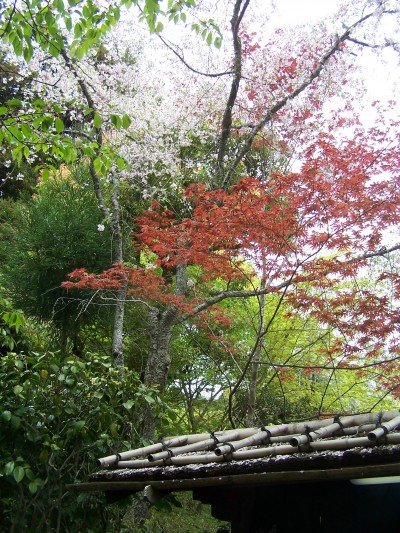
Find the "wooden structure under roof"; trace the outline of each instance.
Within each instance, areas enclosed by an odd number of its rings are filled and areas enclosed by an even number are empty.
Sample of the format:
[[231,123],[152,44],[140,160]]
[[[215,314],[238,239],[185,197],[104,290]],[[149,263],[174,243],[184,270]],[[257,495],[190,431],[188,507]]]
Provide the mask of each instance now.
[[[400,501],[400,485],[395,476],[400,476],[400,411],[388,411],[379,413],[345,416],[299,423],[267,426],[167,438],[152,445],[98,459],[98,465],[103,469],[91,475],[89,482],[68,486],[70,490],[104,490],[110,502],[142,489],[151,502],[171,491],[192,490],[194,498],[211,505],[214,517],[232,522],[232,532],[279,533],[294,530],[312,532],[400,531],[400,520],[397,515],[397,507]],[[367,479],[378,484],[360,484],[360,480]]]

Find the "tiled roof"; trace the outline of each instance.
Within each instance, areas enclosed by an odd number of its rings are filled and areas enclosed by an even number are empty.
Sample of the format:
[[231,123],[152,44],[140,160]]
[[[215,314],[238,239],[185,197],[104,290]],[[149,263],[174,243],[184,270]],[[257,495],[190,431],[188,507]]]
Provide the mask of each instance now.
[[98,464],[103,470],[91,475],[91,481],[123,481],[147,483],[180,480],[194,480],[209,480],[208,484],[217,484],[222,477],[229,476],[230,483],[235,475],[244,480],[248,474],[255,481],[255,475],[270,479],[284,479],[281,473],[289,473],[287,480],[293,479],[293,472],[299,477],[307,478],[314,471],[316,478],[321,477],[321,471],[328,472],[327,477],[335,472],[339,478],[360,476],[360,466],[364,469],[362,475],[370,476],[400,474],[400,422],[400,411],[384,411],[386,412],[335,417],[298,423],[275,425],[165,438],[160,442],[148,446],[98,459]]

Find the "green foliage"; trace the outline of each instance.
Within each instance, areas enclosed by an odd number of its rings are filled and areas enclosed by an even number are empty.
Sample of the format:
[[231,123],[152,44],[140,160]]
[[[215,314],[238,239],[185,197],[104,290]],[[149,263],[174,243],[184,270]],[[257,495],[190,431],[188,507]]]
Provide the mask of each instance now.
[[[100,4],[93,0],[78,1],[74,0],[53,0],[45,4],[39,0],[30,0],[26,2],[9,2],[0,13],[0,36],[3,42],[11,46],[16,57],[29,63],[38,49],[55,58],[65,61],[67,68],[72,69],[73,61],[80,60],[91,50],[98,46],[108,33],[119,22],[122,8],[139,7],[139,19],[145,21],[151,34],[163,31],[163,24],[160,19],[165,18],[176,23],[186,23],[186,13],[196,5],[195,0],[169,1],[166,10],[161,9],[162,5],[158,0],[122,0]],[[92,130],[89,135],[81,138],[78,148],[74,138],[62,134],[66,126],[61,107],[42,100],[29,97],[29,103],[25,102],[22,93],[1,100],[0,115],[0,143],[4,142],[10,146],[13,160],[20,163],[29,158],[39,155],[55,168],[61,162],[69,164],[76,162],[79,156],[83,154],[97,160],[97,171],[104,176],[114,160],[121,171],[124,164],[123,159],[106,148],[89,139],[95,138],[104,120],[92,108],[88,98],[84,111]],[[188,25],[208,43],[220,48],[222,38],[221,33],[215,21],[210,20]],[[117,129],[129,127],[131,120],[126,114],[120,115],[111,114],[109,118],[113,126]]]
[[21,311],[15,310],[9,301],[0,297],[0,354],[3,350],[13,350],[17,343],[16,338],[16,334],[18,334],[20,329],[25,323],[25,319]]
[[220,48],[222,44],[222,35],[220,29],[216,23],[212,18],[207,20],[201,20],[191,25],[191,29],[201,37],[209,46],[213,45],[217,48]]
[[[90,470],[94,468],[96,459],[109,454],[111,450],[131,449],[137,442],[134,415],[144,395],[157,404],[157,396],[141,384],[136,373],[128,370],[123,378],[113,369],[108,357],[89,356],[85,362],[72,356],[61,363],[59,355],[52,353],[27,355],[10,353],[0,358],[0,379],[3,385],[0,391],[0,451],[2,459],[0,466],[0,506],[2,514],[2,530],[30,531],[55,530],[58,522],[58,531],[101,531],[107,516],[102,512],[103,498],[97,495],[69,493],[65,491],[65,484],[86,480]],[[109,514],[111,518],[116,516],[111,509]]]
[[67,298],[67,294],[60,286],[70,272],[75,268],[87,265],[91,269],[100,271],[110,265],[111,238],[108,231],[98,232],[98,225],[103,222],[94,194],[91,189],[86,168],[78,167],[70,171],[65,169],[55,176],[41,182],[37,189],[37,193],[27,204],[19,203],[15,204],[16,217],[10,222],[14,224],[13,234],[5,244],[8,253],[7,266],[4,271],[4,283],[13,296],[13,300],[26,312],[42,319],[53,319],[58,324],[76,328],[80,325],[75,321],[81,301]]
[[16,55],[23,57],[26,62],[30,61],[34,53],[33,43],[36,42],[42,50],[57,58],[65,47],[64,37],[67,32],[71,32],[75,38],[71,46],[78,58],[83,56],[88,50],[92,46],[118,22],[120,15],[120,7],[113,2],[102,10],[97,3],[92,0],[87,0],[83,2],[72,0],[65,2],[61,0],[54,0],[45,5],[39,0],[32,0],[24,2],[15,9],[15,2],[2,11],[2,18],[0,22],[0,35],[3,40],[11,44]]
[[[172,502],[165,498],[162,499],[163,506],[159,505],[152,513],[150,518],[146,521],[144,531],[151,533],[185,533],[192,532],[213,533],[219,531],[230,531],[230,524],[216,519],[211,516],[211,507],[193,500],[191,492],[177,492],[170,495],[175,499]],[[125,523],[129,526],[129,519],[125,519]]]

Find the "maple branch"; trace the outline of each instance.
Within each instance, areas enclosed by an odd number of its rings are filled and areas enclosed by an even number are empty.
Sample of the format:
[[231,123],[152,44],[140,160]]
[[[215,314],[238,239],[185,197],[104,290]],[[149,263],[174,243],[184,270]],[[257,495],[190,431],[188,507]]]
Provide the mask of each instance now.
[[331,370],[336,371],[340,370],[351,371],[357,371],[362,370],[367,368],[371,368],[385,364],[395,362],[400,360],[400,355],[395,357],[370,363],[359,365],[337,366],[339,365],[308,365],[280,363],[273,363],[266,361],[260,361],[254,364],[274,366],[272,367],[276,368],[286,368],[306,370]]
[[367,379],[355,382],[344,391],[340,392],[338,396],[332,400],[330,402],[324,409],[323,403],[321,402],[318,409],[319,412],[329,411],[333,405],[334,406],[337,402],[340,402],[341,409],[342,413],[345,410],[342,405],[342,399],[350,393],[350,391],[358,385],[363,384],[368,382],[368,379]]
[[335,378],[336,380],[336,375],[335,373],[338,367],[342,362],[346,356],[347,355],[343,354],[339,362],[336,364],[333,363],[334,368],[330,371],[329,376],[326,383],[325,384],[323,392],[321,397],[320,404],[318,410],[321,411],[327,394],[333,379]]
[[264,289],[244,290],[238,290],[224,291],[219,293],[200,304],[196,307],[189,313],[187,313],[181,316],[179,322],[182,322],[187,319],[198,314],[224,300],[230,298],[246,298],[260,296],[267,293],[272,290],[276,291],[286,287],[286,286],[290,285],[291,281],[286,281],[282,283],[273,287],[269,286]]
[[[264,288],[245,290],[229,290],[220,292],[195,307],[191,312],[181,315],[176,323],[181,323],[190,318],[202,312],[224,300],[231,298],[248,298],[261,296],[271,292],[276,292],[284,289],[285,293],[288,287],[292,284],[294,273],[298,271],[301,265],[298,265],[295,269],[289,280],[284,281],[277,285],[269,285]],[[367,252],[342,262],[344,264],[348,264],[354,262],[372,258],[385,256],[394,251],[400,250],[400,243],[388,248],[384,246],[374,252]],[[305,260],[300,264],[303,264],[307,261]]]
[[350,33],[348,29],[343,35],[337,38],[333,46],[325,54],[314,70],[312,71],[307,80],[302,83],[289,94],[280,100],[268,110],[264,116],[252,129],[247,138],[238,152],[233,162],[230,166],[222,183],[222,188],[226,189],[237,167],[240,163],[245,155],[250,151],[256,136],[265,126],[269,122],[273,119],[276,114],[291,100],[295,98],[311,85],[314,80],[318,78],[329,59],[339,50],[341,45],[348,37]]
[[247,138],[237,153],[225,176],[221,188],[226,189],[230,182],[238,166],[241,162],[243,158],[250,150],[257,135],[275,116],[287,103],[295,98],[299,95],[312,84],[314,80],[318,78],[330,58],[336,54],[341,49],[341,45],[346,41],[350,39],[351,32],[357,27],[374,15],[376,10],[362,17],[350,26],[341,36],[337,37],[333,45],[322,57],[318,64],[310,74],[307,79],[291,92],[269,108],[261,120],[253,126]]
[[400,384],[396,384],[387,391],[371,408],[370,411],[372,412],[375,408],[380,403],[384,400],[384,398],[390,394],[395,390],[400,387]]
[[381,247],[378,251],[372,252],[367,252],[353,258],[350,259],[345,263],[349,263],[375,257],[384,256],[394,251],[400,250],[400,243],[398,243],[388,248],[385,246]]
[[[128,298],[119,299],[117,296],[113,297],[106,297],[102,296],[101,299],[102,300],[106,302],[109,301],[113,303],[110,305],[115,305],[117,303],[136,303],[142,305],[148,309],[150,310],[154,308],[153,307],[145,301],[143,299],[133,298],[128,297]],[[110,304],[103,304],[105,305],[109,305]]]
[[[284,363],[278,365],[272,362],[271,360],[262,362],[264,365],[270,364],[273,368],[276,375],[277,371],[277,367],[281,367],[284,365],[289,364],[290,359],[296,359],[300,354],[306,350],[310,349],[330,334],[330,331],[328,330],[311,341],[306,345],[295,352],[295,353],[288,355]],[[273,375],[267,382],[268,386],[272,382],[275,376]],[[264,349],[268,358],[268,352]],[[300,330],[303,331],[305,330]],[[295,364],[297,363],[292,363]]]

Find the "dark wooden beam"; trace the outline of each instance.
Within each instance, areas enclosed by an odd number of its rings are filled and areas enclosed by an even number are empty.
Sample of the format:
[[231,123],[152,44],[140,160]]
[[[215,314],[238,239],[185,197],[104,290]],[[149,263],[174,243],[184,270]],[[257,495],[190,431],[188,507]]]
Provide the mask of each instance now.
[[323,482],[338,480],[367,478],[400,475],[400,463],[391,463],[380,465],[373,465],[317,470],[308,470],[280,472],[268,472],[248,474],[242,474],[214,477],[161,480],[131,481],[124,481],[112,480],[102,481],[94,480],[90,482],[66,485],[66,489],[72,491],[124,491],[135,492],[143,490],[148,485],[159,491],[173,491],[188,490],[199,487],[209,487],[253,485],[268,485],[318,481]]

